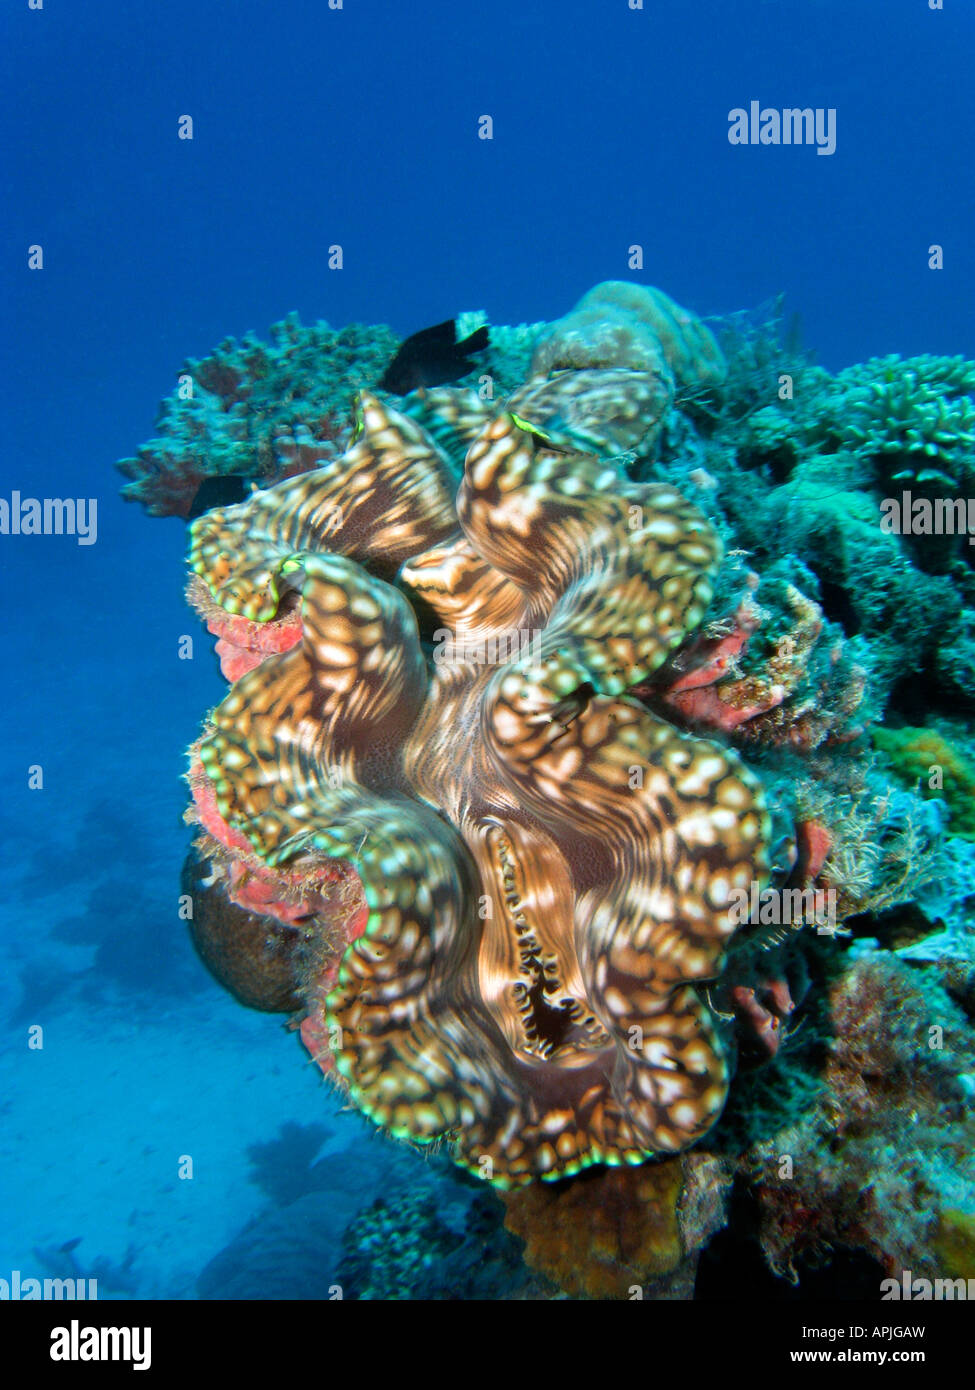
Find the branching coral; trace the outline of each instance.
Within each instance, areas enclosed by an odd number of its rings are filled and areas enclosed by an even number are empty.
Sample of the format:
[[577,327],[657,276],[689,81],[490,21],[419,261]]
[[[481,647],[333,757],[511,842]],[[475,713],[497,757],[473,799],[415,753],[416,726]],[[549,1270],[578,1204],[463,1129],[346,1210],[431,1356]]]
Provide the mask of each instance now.
[[[931,483],[955,488],[975,469],[975,364],[958,357],[949,358],[928,356],[903,360],[895,354],[839,372],[833,389],[843,403],[834,410],[841,443],[874,462],[880,470],[880,481]],[[828,420],[832,412],[827,408],[823,415]]]

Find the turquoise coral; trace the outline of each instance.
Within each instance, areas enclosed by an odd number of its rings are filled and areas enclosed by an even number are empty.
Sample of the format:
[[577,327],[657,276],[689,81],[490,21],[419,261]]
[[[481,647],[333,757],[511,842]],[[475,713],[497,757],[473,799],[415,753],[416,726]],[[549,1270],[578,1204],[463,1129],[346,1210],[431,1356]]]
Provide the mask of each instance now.
[[[899,685],[920,671],[936,673],[945,698],[975,703],[975,667],[964,613],[975,608],[975,571],[963,539],[955,535],[924,537],[890,534],[880,527],[883,500],[908,488],[923,497],[964,495],[975,479],[975,365],[960,357],[878,358],[832,375],[783,342],[780,321],[773,319],[763,327],[733,316],[732,328],[717,329],[730,363],[724,405],[704,426],[699,462],[718,482],[708,514],[764,570],[774,563],[801,565],[817,581],[809,593],[855,642],[855,657],[867,670],[874,707],[881,713]],[[656,473],[679,483],[682,461],[664,457]]]
[[841,372],[834,381],[840,400],[834,414],[842,443],[880,467],[880,481],[931,483],[958,488],[971,473],[975,459],[975,365],[960,357],[922,357],[904,360],[894,354]]

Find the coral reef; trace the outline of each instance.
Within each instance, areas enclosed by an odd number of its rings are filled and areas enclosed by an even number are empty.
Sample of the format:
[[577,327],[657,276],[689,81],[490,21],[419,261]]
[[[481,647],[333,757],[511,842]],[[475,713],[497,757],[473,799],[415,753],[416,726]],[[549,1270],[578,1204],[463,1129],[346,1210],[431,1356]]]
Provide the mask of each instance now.
[[759,1238],[772,1270],[794,1277],[801,1258],[823,1258],[836,1246],[864,1250],[895,1278],[908,1268],[920,1277],[968,1275],[966,1245],[960,1234],[975,1195],[975,1124],[970,1111],[970,1078],[975,1072],[975,1042],[964,1016],[932,977],[888,958],[868,953],[835,978],[828,992],[829,1036],[822,1091],[794,1125],[755,1145],[740,1162],[759,1204]]
[[337,331],[322,323],[304,327],[295,314],[272,326],[270,346],[250,334],[239,342],[228,339],[206,358],[186,361],[177,390],[163,402],[157,425],[159,436],[145,444],[135,457],[121,461],[117,467],[130,481],[121,490],[125,499],[143,503],[150,515],[187,517],[201,483],[208,478],[232,476],[265,483],[314,467],[343,449],[349,438],[349,407],[356,390],[377,380],[399,342],[387,328],[352,325]]
[[414,1183],[398,1186],[358,1214],[342,1234],[344,1252],[336,1274],[345,1298],[418,1298],[435,1299],[568,1297],[594,1299],[668,1299],[690,1296],[699,1252],[723,1225],[732,1178],[726,1164],[704,1155],[690,1154],[635,1169],[599,1169],[557,1184],[535,1184],[498,1195],[477,1185],[465,1189],[456,1179],[441,1189]]
[[[656,289],[608,281],[554,323],[493,327],[477,377],[392,398],[375,388],[398,343],[388,331],[278,325],[269,349],[249,338],[188,366],[193,392],[166,405],[158,438],[121,466],[134,496],[156,514],[189,516],[211,501],[204,482],[240,478],[255,488],[243,502],[210,508],[191,526],[189,599],[213,635],[229,690],[191,750],[193,941],[214,975],[245,1004],[284,1012],[325,1075],[375,1124],[494,1183],[503,1198],[464,1175],[390,1184],[349,1223],[313,1205],[341,1169],[292,1135],[297,1170],[275,1200],[297,1199],[256,1226],[200,1282],[211,1293],[275,1282],[303,1223],[310,1224],[307,1287],[362,1297],[692,1297],[697,1269],[714,1289],[730,1259],[811,1290],[828,1261],[851,1296],[874,1296],[882,1274],[970,1273],[975,1203],[970,1102],[975,1083],[975,761],[965,712],[975,709],[975,554],[962,527],[915,533],[881,524],[891,496],[962,509],[975,481],[975,365],[959,357],[879,358],[831,374],[801,351],[777,304],[706,325]],[[795,896],[824,916],[782,921],[730,909],[733,890]],[[484,313],[457,318],[459,340],[486,326]]]
[[429,1187],[401,1186],[360,1213],[342,1234],[343,1254],[336,1273],[345,1297],[370,1300],[427,1299],[431,1300],[494,1299],[535,1296],[532,1280],[520,1257],[518,1242],[503,1229],[499,1199],[489,1190],[472,1191],[464,1203],[445,1203],[443,1193]]
[[883,502],[908,490],[918,499],[961,507],[975,480],[975,406],[972,401],[975,365],[960,358],[875,359],[832,376],[784,340],[779,310],[764,323],[736,315],[715,328],[729,364],[722,402],[703,417],[699,401],[685,408],[687,418],[668,429],[660,456],[640,476],[661,476],[679,485],[688,455],[715,480],[715,489],[704,499],[709,517],[765,573],[774,565],[800,566],[810,580],[792,579],[854,642],[853,656],[865,668],[873,704],[880,714],[891,700],[909,702],[919,672],[925,676],[924,694],[946,708],[960,700],[975,705],[975,646],[972,642],[975,572],[963,525],[942,534],[904,534],[881,526]]

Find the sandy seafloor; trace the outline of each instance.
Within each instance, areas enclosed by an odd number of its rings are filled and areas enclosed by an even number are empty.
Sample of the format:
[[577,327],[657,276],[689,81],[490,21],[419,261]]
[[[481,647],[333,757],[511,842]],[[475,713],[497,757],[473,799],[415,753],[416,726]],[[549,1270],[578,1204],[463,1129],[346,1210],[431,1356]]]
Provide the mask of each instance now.
[[[196,958],[178,911],[180,868],[192,834],[183,823],[185,748],[198,732],[203,713],[223,691],[210,639],[182,601],[184,529],[178,523],[149,521],[111,496],[112,473],[105,467],[100,544],[84,551],[67,538],[21,538],[4,565],[22,595],[13,624],[2,764],[8,795],[0,805],[6,928],[0,935],[0,1013],[6,1025],[0,1067],[0,1278],[75,1274],[73,1259],[50,1254],[76,1238],[74,1258],[80,1271],[124,1265],[120,1288],[99,1279],[98,1297],[194,1298],[200,1270],[255,1216],[272,1204],[254,1177],[247,1146],[275,1141],[287,1123],[327,1128],[321,1155],[347,1153],[347,1162],[330,1166],[338,1177],[329,1226],[337,1260],[339,1235],[356,1211],[378,1197],[390,1166],[424,1161],[381,1137],[326,1083],[282,1017],[246,1011],[212,981]],[[196,639],[191,663],[175,657],[183,633]],[[27,791],[27,766],[43,767],[44,788]],[[177,1177],[182,1154],[193,1158],[193,1180]],[[43,1027],[43,1050],[27,1047],[31,1026]]]
[[[312,1070],[300,1066],[297,1041],[282,1040],[278,1021],[248,1014],[214,994],[190,1004],[159,1009],[153,1017],[127,1020],[122,1009],[85,1010],[69,1006],[47,1027],[44,1051],[32,1054],[29,1066],[8,1055],[0,1064],[6,1111],[0,1146],[0,1166],[22,1176],[24,1200],[11,1204],[0,1237],[0,1267],[38,1276],[53,1272],[39,1263],[34,1248],[51,1249],[80,1235],[76,1256],[83,1271],[100,1258],[122,1267],[130,1244],[136,1246],[132,1290],[113,1289],[99,1280],[99,1297],[194,1298],[196,1278],[207,1261],[265,1204],[250,1178],[245,1150],[287,1121],[307,1122],[306,1106],[319,1106],[328,1119],[338,1106]],[[193,1180],[178,1180],[177,1169],[181,1154],[193,1156]],[[337,1134],[322,1151],[341,1149],[343,1139]],[[352,1117],[342,1117],[350,1129],[361,1127]]]

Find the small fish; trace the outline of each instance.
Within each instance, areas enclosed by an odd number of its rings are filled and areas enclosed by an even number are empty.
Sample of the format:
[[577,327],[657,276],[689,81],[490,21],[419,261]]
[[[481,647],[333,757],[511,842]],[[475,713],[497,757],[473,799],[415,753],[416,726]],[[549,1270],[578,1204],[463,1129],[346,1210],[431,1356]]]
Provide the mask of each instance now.
[[556,444],[548,432],[514,412],[509,412],[511,418],[516,427],[533,438],[535,449],[544,449],[549,452],[569,456],[571,451]]
[[212,508],[235,504],[245,500],[249,493],[249,484],[250,480],[241,475],[224,475],[205,478],[195,494],[186,518],[190,522]]
[[420,387],[432,387],[456,381],[473,370],[476,364],[469,360],[471,354],[482,351],[489,346],[489,329],[483,326],[458,343],[456,336],[456,321],[452,319],[413,334],[404,341],[378,383],[380,388],[393,394],[404,395]]

